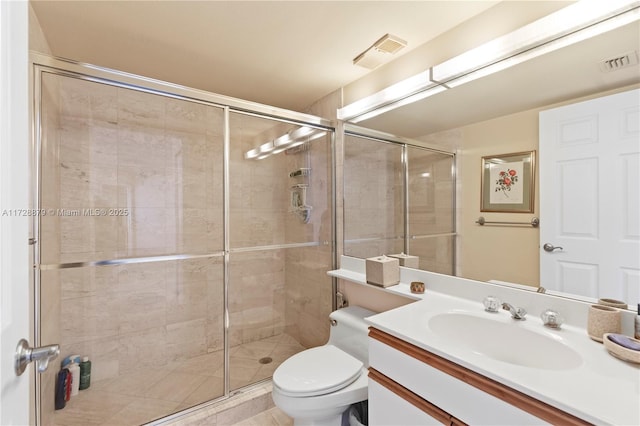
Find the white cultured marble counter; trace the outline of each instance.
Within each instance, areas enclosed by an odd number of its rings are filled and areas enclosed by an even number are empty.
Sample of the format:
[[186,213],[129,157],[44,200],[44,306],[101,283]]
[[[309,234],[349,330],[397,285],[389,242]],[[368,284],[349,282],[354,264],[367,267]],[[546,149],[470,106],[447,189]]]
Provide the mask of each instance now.
[[[640,425],[640,366],[623,361],[610,355],[601,343],[591,340],[586,333],[586,313],[589,305],[527,291],[507,289],[485,283],[444,276],[417,270],[401,270],[401,281],[424,279],[427,289],[419,301],[369,317],[367,321],[372,326],[428,351],[594,424],[627,425]],[[581,356],[583,361],[579,366],[568,369],[547,369],[527,367],[497,360],[475,352],[453,338],[448,338],[429,329],[429,320],[437,314],[461,312],[502,322],[545,335],[577,351]],[[513,320],[507,311],[492,313],[485,312],[480,295],[492,294],[517,306],[524,306],[529,312],[525,321]],[[551,307],[574,319],[572,324],[565,323],[559,331],[544,327],[539,317],[542,307]],[[343,268],[328,274],[350,281],[363,284],[364,270],[357,260],[343,257]],[[396,293],[408,293],[408,283],[386,289]],[[504,349],[518,351],[518,347],[510,347],[510,341],[503,341]],[[343,269],[350,262],[355,264],[355,268]],[[474,293],[472,299],[459,296]],[[448,294],[447,288],[451,288],[454,295]]]

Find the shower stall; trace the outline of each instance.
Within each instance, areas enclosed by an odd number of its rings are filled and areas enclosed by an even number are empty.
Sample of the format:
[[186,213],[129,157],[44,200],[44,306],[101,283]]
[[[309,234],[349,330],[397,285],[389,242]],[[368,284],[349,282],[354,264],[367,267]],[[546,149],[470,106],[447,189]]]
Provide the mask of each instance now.
[[[33,219],[36,345],[60,344],[61,355],[38,380],[36,401],[40,425],[141,424],[214,400],[229,397],[234,391],[269,378],[284,359],[307,347],[323,344],[328,336],[327,317],[333,306],[334,285],[325,272],[335,267],[334,209],[334,129],[326,120],[82,64],[34,55],[33,78],[34,86],[33,205],[41,214]],[[54,410],[55,387],[61,359],[73,355],[86,356],[92,361],[91,386],[72,397],[63,409]]]

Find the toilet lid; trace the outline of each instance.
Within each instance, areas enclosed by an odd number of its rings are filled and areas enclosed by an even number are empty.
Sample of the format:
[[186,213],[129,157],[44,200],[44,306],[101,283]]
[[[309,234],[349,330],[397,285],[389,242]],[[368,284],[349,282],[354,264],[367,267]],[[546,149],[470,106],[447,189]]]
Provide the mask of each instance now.
[[363,366],[362,362],[332,345],[327,345],[305,350],[289,358],[276,369],[273,376],[273,382],[280,390],[282,394],[301,397],[327,394],[343,388],[355,381],[361,373]]

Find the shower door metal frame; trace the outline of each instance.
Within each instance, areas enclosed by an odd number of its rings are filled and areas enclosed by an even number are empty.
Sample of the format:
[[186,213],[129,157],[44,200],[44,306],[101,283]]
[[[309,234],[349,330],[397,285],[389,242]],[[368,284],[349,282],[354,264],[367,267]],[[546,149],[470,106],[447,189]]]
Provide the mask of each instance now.
[[[409,243],[410,239],[416,239],[440,237],[454,237],[454,249],[452,252],[452,274],[456,271],[457,250],[455,248],[457,232],[456,207],[456,160],[457,158],[456,153],[444,150],[440,147],[424,142],[394,135],[379,131],[345,123],[343,128],[344,140],[344,148],[346,148],[346,137],[351,136],[370,140],[375,142],[392,144],[400,146],[402,149],[401,155],[403,186],[403,219],[404,223],[403,227],[404,233],[403,241],[404,253],[409,254]],[[452,158],[451,176],[452,182],[452,231],[448,233],[442,233],[423,236],[411,236],[409,225],[409,180],[408,147],[426,150],[432,152],[449,156]],[[346,239],[343,243],[343,251],[346,241]],[[346,225],[343,220],[343,227]]]
[[[243,249],[231,250],[229,230],[230,189],[229,180],[230,126],[229,119],[231,111],[290,124],[307,126],[326,131],[329,137],[331,193],[331,262],[330,269],[335,269],[337,264],[335,208],[336,204],[335,127],[331,121],[315,116],[216,94],[171,83],[93,65],[31,52],[29,77],[32,99],[30,103],[31,123],[30,169],[31,207],[34,211],[39,211],[41,206],[42,152],[42,122],[41,118],[42,76],[46,73],[79,79],[201,104],[222,109],[223,115],[223,213],[223,251],[204,254],[180,254],[136,257],[42,265],[40,234],[41,225],[39,216],[32,216],[30,230],[31,255],[33,260],[31,271],[33,290],[33,320],[34,346],[41,345],[40,323],[42,319],[40,315],[41,280],[40,271],[44,270],[113,265],[217,257],[223,259],[223,280],[224,390],[224,394],[217,398],[162,418],[156,423],[181,417],[234,395],[230,388],[229,351],[229,253]],[[40,375],[35,375],[34,391],[35,425],[42,424],[41,395],[42,388]],[[316,243],[283,244],[269,248],[292,248],[322,244]],[[332,279],[332,305],[335,306],[336,279]],[[246,386],[251,387],[268,379]]]

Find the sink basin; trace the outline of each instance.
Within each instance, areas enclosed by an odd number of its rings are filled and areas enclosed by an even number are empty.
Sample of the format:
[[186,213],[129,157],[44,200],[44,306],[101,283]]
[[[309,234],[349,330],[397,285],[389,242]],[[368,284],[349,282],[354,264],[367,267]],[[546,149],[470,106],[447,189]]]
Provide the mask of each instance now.
[[551,370],[565,370],[575,368],[582,364],[582,358],[579,353],[551,336],[525,329],[514,321],[507,323],[488,318],[461,313],[444,313],[433,317],[428,321],[428,326],[432,331],[458,346],[467,348],[475,353],[503,362],[526,367]]

